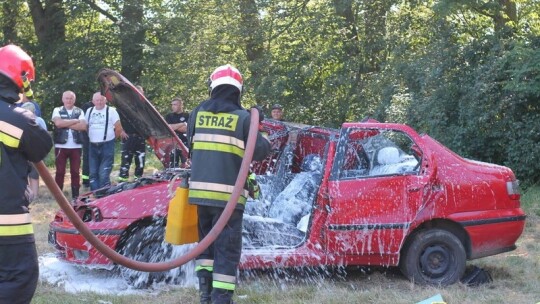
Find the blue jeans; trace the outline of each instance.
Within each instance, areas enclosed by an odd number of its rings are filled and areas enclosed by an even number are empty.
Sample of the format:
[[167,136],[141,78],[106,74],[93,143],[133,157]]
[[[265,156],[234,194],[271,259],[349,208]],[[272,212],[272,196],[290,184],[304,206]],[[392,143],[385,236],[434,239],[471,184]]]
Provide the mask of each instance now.
[[110,179],[110,175],[112,170],[114,159],[115,140],[99,143],[89,143],[89,171],[90,189],[94,190],[102,188],[111,184]]

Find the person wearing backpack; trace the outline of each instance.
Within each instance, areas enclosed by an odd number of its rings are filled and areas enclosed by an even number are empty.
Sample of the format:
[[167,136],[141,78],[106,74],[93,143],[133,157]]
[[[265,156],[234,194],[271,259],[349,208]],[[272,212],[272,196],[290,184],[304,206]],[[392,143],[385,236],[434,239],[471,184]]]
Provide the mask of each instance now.
[[63,190],[67,161],[69,160],[70,166],[71,182],[72,198],[75,199],[79,196],[80,182],[80,173],[81,157],[83,138],[81,132],[87,129],[87,125],[84,113],[81,109],[75,106],[76,96],[74,92],[68,90],[63,93],[62,98],[63,106],[54,109],[52,115],[52,120],[54,124],[53,133],[53,138],[55,146],[55,163],[56,169],[55,180],[58,186]]

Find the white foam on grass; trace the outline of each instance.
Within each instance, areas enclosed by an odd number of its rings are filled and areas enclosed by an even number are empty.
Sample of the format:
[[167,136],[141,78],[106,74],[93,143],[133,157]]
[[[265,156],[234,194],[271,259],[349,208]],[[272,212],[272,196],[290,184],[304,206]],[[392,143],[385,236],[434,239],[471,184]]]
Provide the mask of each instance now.
[[75,265],[59,260],[54,254],[50,253],[39,257],[40,277],[40,281],[56,286],[63,287],[66,292],[74,294],[84,292],[91,292],[106,295],[141,295],[156,294],[174,287],[178,288],[182,286],[173,286],[162,284],[154,285],[147,289],[135,289],[129,286],[123,278],[118,275],[116,271]]

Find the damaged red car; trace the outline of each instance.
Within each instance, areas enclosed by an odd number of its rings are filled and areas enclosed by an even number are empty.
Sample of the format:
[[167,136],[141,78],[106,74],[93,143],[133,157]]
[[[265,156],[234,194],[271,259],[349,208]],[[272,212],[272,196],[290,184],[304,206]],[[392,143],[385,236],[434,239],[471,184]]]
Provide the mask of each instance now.
[[[467,261],[514,250],[525,225],[525,214],[521,208],[518,182],[511,169],[503,166],[466,159],[456,154],[426,134],[419,134],[407,125],[371,121],[344,123],[340,129],[305,126],[267,120],[262,123],[270,136],[274,149],[267,160],[253,165],[263,195],[256,200],[249,200],[245,209],[241,269],[272,269],[276,268],[368,265],[398,266],[406,277],[418,284],[448,285],[459,281],[465,271]],[[80,199],[74,207],[87,226],[108,246],[127,256],[146,261],[169,260],[174,254],[174,247],[162,241],[171,189],[179,169],[169,168],[153,176],[146,177],[132,183],[124,183]],[[49,240],[55,247],[60,258],[76,264],[114,266],[81,236],[63,212],[59,211],[50,225]],[[160,118],[148,119],[147,114],[140,128],[166,167],[168,154],[179,142]],[[124,93],[112,97],[114,103],[120,107],[131,99]],[[164,279],[163,274],[150,274],[144,278],[142,285]],[[137,280],[132,272],[128,277],[132,283]],[[141,119],[134,113],[130,119]]]

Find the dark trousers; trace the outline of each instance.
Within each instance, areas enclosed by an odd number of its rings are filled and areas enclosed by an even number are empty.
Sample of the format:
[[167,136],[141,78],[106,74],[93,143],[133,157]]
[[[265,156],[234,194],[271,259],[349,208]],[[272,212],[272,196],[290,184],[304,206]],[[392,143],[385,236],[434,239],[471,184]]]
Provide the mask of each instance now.
[[173,149],[170,154],[170,158],[169,167],[172,168],[177,168],[181,167],[181,165],[185,164],[187,159],[186,158],[183,154],[181,149]]
[[121,163],[119,177],[126,179],[129,177],[129,171],[133,158],[135,158],[135,168],[134,175],[137,177],[142,177],[145,164],[145,141],[142,137],[137,134],[129,134],[128,138],[122,141]]
[[[231,297],[234,291],[236,283],[236,275],[241,255],[242,243],[242,228],[243,210],[234,210],[228,222],[217,238],[202,254],[197,257],[197,260],[213,260],[213,284],[212,299],[214,302],[220,293],[225,293],[229,292]],[[218,207],[198,206],[199,232],[199,239],[203,239],[209,232],[215,224],[221,215],[224,209]]]
[[72,189],[79,189],[80,185],[80,175],[81,149],[79,148],[71,149],[59,148],[55,148],[55,161],[56,169],[55,180],[60,189],[63,189],[64,181],[66,171],[67,159],[70,163],[71,185]]
[[25,304],[30,303],[35,292],[39,276],[39,269],[36,249],[34,243],[24,243],[22,244],[0,245],[0,304]]

